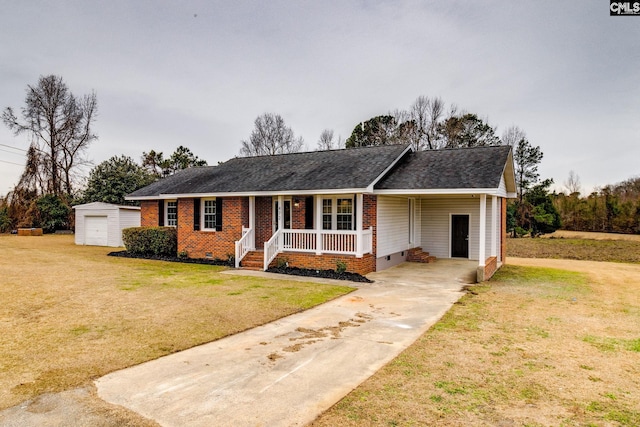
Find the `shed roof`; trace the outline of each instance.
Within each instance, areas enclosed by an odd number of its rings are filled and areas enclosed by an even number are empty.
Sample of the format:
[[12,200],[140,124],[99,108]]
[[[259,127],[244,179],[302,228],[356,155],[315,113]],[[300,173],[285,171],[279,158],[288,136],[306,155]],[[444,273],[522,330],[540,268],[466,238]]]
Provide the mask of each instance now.
[[119,205],[100,202],[91,202],[91,203],[76,205],[71,208],[78,210],[115,210],[119,209],[132,210],[140,210],[140,207],[134,206]]

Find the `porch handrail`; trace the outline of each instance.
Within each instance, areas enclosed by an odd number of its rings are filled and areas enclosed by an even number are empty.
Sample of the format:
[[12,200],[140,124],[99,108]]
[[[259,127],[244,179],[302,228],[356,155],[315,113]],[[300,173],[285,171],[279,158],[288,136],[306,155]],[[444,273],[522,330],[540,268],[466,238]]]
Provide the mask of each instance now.
[[243,227],[242,230],[243,235],[239,240],[235,242],[235,267],[238,268],[240,267],[240,263],[247,253],[254,249],[253,247],[255,239],[255,230],[252,228],[247,228]]
[[[337,254],[348,254],[360,256],[372,252],[372,241],[373,231],[371,227],[359,233],[357,230],[334,230],[282,229],[281,249],[299,252],[330,253]],[[358,250],[358,239],[362,238],[362,255]],[[316,239],[319,233],[320,239]]]
[[269,265],[278,254],[283,251],[282,244],[282,229],[276,231],[268,241],[264,243],[264,259],[263,270],[266,271]]

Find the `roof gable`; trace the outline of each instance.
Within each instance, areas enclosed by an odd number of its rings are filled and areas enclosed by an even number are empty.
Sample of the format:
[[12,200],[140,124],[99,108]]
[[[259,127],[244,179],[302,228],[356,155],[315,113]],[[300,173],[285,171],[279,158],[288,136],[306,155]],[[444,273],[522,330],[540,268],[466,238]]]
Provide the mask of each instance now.
[[[431,190],[440,189],[444,190],[463,189],[497,189],[500,185],[500,180],[511,162],[511,171],[513,170],[510,146],[487,146],[481,147],[450,149],[423,151],[411,153],[408,157],[375,185],[375,190]],[[510,189],[509,181],[506,188]]]

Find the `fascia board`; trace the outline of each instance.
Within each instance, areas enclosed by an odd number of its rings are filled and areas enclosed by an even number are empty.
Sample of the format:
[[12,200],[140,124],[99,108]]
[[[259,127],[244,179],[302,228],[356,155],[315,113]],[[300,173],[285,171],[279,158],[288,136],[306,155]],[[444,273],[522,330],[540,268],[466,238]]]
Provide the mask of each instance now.
[[343,194],[366,193],[368,192],[366,188],[347,188],[343,189],[331,189],[309,190],[268,191],[254,192],[223,192],[201,193],[164,194],[154,196],[134,197],[125,197],[125,200],[165,200],[170,198],[174,199],[195,198],[220,197],[237,197],[260,196],[282,196],[311,195],[330,195]]
[[386,189],[388,190],[381,189],[375,190],[372,194],[379,195],[470,195],[474,194],[499,195],[499,189],[495,188],[463,188],[459,189]]

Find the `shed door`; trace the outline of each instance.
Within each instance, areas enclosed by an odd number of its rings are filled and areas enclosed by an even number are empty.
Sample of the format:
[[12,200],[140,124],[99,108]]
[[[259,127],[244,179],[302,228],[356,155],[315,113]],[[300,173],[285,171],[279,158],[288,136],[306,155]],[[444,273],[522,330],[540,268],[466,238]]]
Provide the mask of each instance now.
[[452,215],[452,232],[451,257],[468,258],[469,254],[469,215]]
[[108,246],[108,225],[107,216],[85,216],[85,245],[102,246]]

